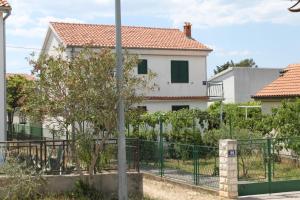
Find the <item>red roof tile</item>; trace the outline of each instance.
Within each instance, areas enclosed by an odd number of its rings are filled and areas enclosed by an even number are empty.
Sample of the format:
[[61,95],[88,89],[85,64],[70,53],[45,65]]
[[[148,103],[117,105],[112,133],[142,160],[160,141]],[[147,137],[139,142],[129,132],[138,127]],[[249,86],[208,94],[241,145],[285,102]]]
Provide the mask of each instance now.
[[[171,49],[194,50],[212,50],[207,47],[199,42],[193,39],[187,38],[184,33],[177,29],[158,28],[142,27],[126,26],[122,26],[122,44],[124,48],[139,48],[162,49]],[[66,23],[50,22],[51,26],[63,43],[64,45],[69,46],[85,46],[85,45],[97,47],[115,47],[115,25],[104,25],[84,24]]]
[[208,97],[206,96],[146,96],[148,97],[144,97],[148,100],[208,100]]
[[278,78],[274,81],[256,93],[253,97],[255,98],[259,98],[286,97],[295,97],[300,96],[300,64],[293,64],[288,66],[288,67],[284,69],[284,73]]
[[0,7],[9,8],[11,8],[9,4],[6,0],[0,0]]

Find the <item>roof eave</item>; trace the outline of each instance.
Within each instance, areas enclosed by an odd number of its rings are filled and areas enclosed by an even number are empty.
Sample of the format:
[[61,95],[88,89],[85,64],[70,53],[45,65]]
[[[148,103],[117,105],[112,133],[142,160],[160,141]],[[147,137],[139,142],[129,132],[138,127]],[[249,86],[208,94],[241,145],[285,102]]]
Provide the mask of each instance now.
[[[210,49],[188,49],[172,48],[153,48],[149,47],[151,48],[143,47],[123,47],[121,48],[128,49],[143,49],[160,50],[169,50],[186,51],[201,51],[210,52],[214,50]],[[64,45],[68,48],[82,48],[85,46],[81,45],[74,45],[66,44],[68,45]],[[115,46],[90,46],[86,45],[90,48],[115,48]]]
[[300,97],[300,94],[296,94],[294,95],[273,95],[263,96],[259,96],[255,95],[251,96],[251,98],[256,99],[280,99],[291,98],[295,98]]

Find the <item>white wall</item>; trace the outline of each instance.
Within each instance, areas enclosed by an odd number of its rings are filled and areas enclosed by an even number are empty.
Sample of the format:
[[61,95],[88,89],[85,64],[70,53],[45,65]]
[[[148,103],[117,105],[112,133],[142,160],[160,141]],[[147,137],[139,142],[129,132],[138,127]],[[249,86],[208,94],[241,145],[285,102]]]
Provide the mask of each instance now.
[[239,103],[253,101],[251,96],[256,94],[259,90],[279,77],[279,71],[282,69],[260,68],[239,68],[235,68],[229,69],[211,78],[210,81],[223,81],[225,103]]
[[146,101],[138,105],[141,106],[147,106],[147,111],[151,113],[159,111],[166,112],[171,111],[173,105],[189,105],[189,108],[192,109],[197,109],[206,110],[207,108],[207,102],[203,101],[185,101],[180,100],[176,101]]
[[235,68],[234,70],[235,82],[235,93],[236,95],[235,102],[244,102],[253,101],[252,97],[250,96],[254,95],[261,89],[279,77],[279,71],[282,69],[277,69],[257,68]]
[[[154,91],[147,92],[147,96],[206,96],[206,86],[203,85],[203,81],[206,81],[206,57],[202,56],[181,56],[159,55],[140,55],[139,58],[142,59],[147,59],[148,63],[148,69],[156,73],[157,75],[153,81],[160,87]],[[177,60],[188,61],[189,65],[189,83],[171,83],[171,60]]]
[[269,114],[271,114],[272,110],[272,108],[275,108],[280,106],[281,105],[281,101],[280,100],[276,101],[267,101],[263,100],[261,101],[262,109],[262,113]]
[[220,76],[219,76],[213,79],[212,81],[223,81],[224,97],[225,100],[222,102],[229,103],[234,103],[235,101],[235,78],[233,72],[234,71],[230,71]]

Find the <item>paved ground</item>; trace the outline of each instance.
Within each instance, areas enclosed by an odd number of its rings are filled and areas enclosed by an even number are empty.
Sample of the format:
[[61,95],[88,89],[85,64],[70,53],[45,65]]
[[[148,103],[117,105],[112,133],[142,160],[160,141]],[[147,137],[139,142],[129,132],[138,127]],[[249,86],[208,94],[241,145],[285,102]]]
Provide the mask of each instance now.
[[218,196],[204,192],[195,191],[193,190],[166,182],[159,181],[148,179],[144,177],[143,181],[143,185],[144,195],[152,198],[156,200],[217,200],[221,199]]
[[[194,184],[194,177],[192,173],[187,173],[183,171],[174,169],[164,169],[164,176],[170,178],[180,180],[186,182],[190,184]],[[218,188],[219,186],[219,177],[207,176],[199,175],[199,186],[203,186],[211,188]],[[151,169],[147,168],[149,169],[141,169],[141,172],[145,172],[157,175],[159,175],[159,170],[157,169]]]
[[270,194],[264,195],[259,195],[251,196],[241,197],[238,199],[243,200],[280,200],[300,200],[300,192],[291,192],[287,193],[282,193],[274,194],[268,195]]

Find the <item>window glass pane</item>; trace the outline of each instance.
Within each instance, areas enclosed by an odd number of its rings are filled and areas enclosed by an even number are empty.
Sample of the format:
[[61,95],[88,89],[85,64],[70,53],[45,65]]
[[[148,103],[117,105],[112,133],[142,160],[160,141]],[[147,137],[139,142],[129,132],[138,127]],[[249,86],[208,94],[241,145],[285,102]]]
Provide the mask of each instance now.
[[189,105],[173,105],[172,107],[172,111],[177,111],[181,109],[189,109]]
[[189,81],[189,76],[188,61],[171,61],[171,83],[188,83]]
[[147,67],[147,60],[143,59],[144,60],[139,60],[138,67],[138,74],[147,74],[147,70],[148,72]]

